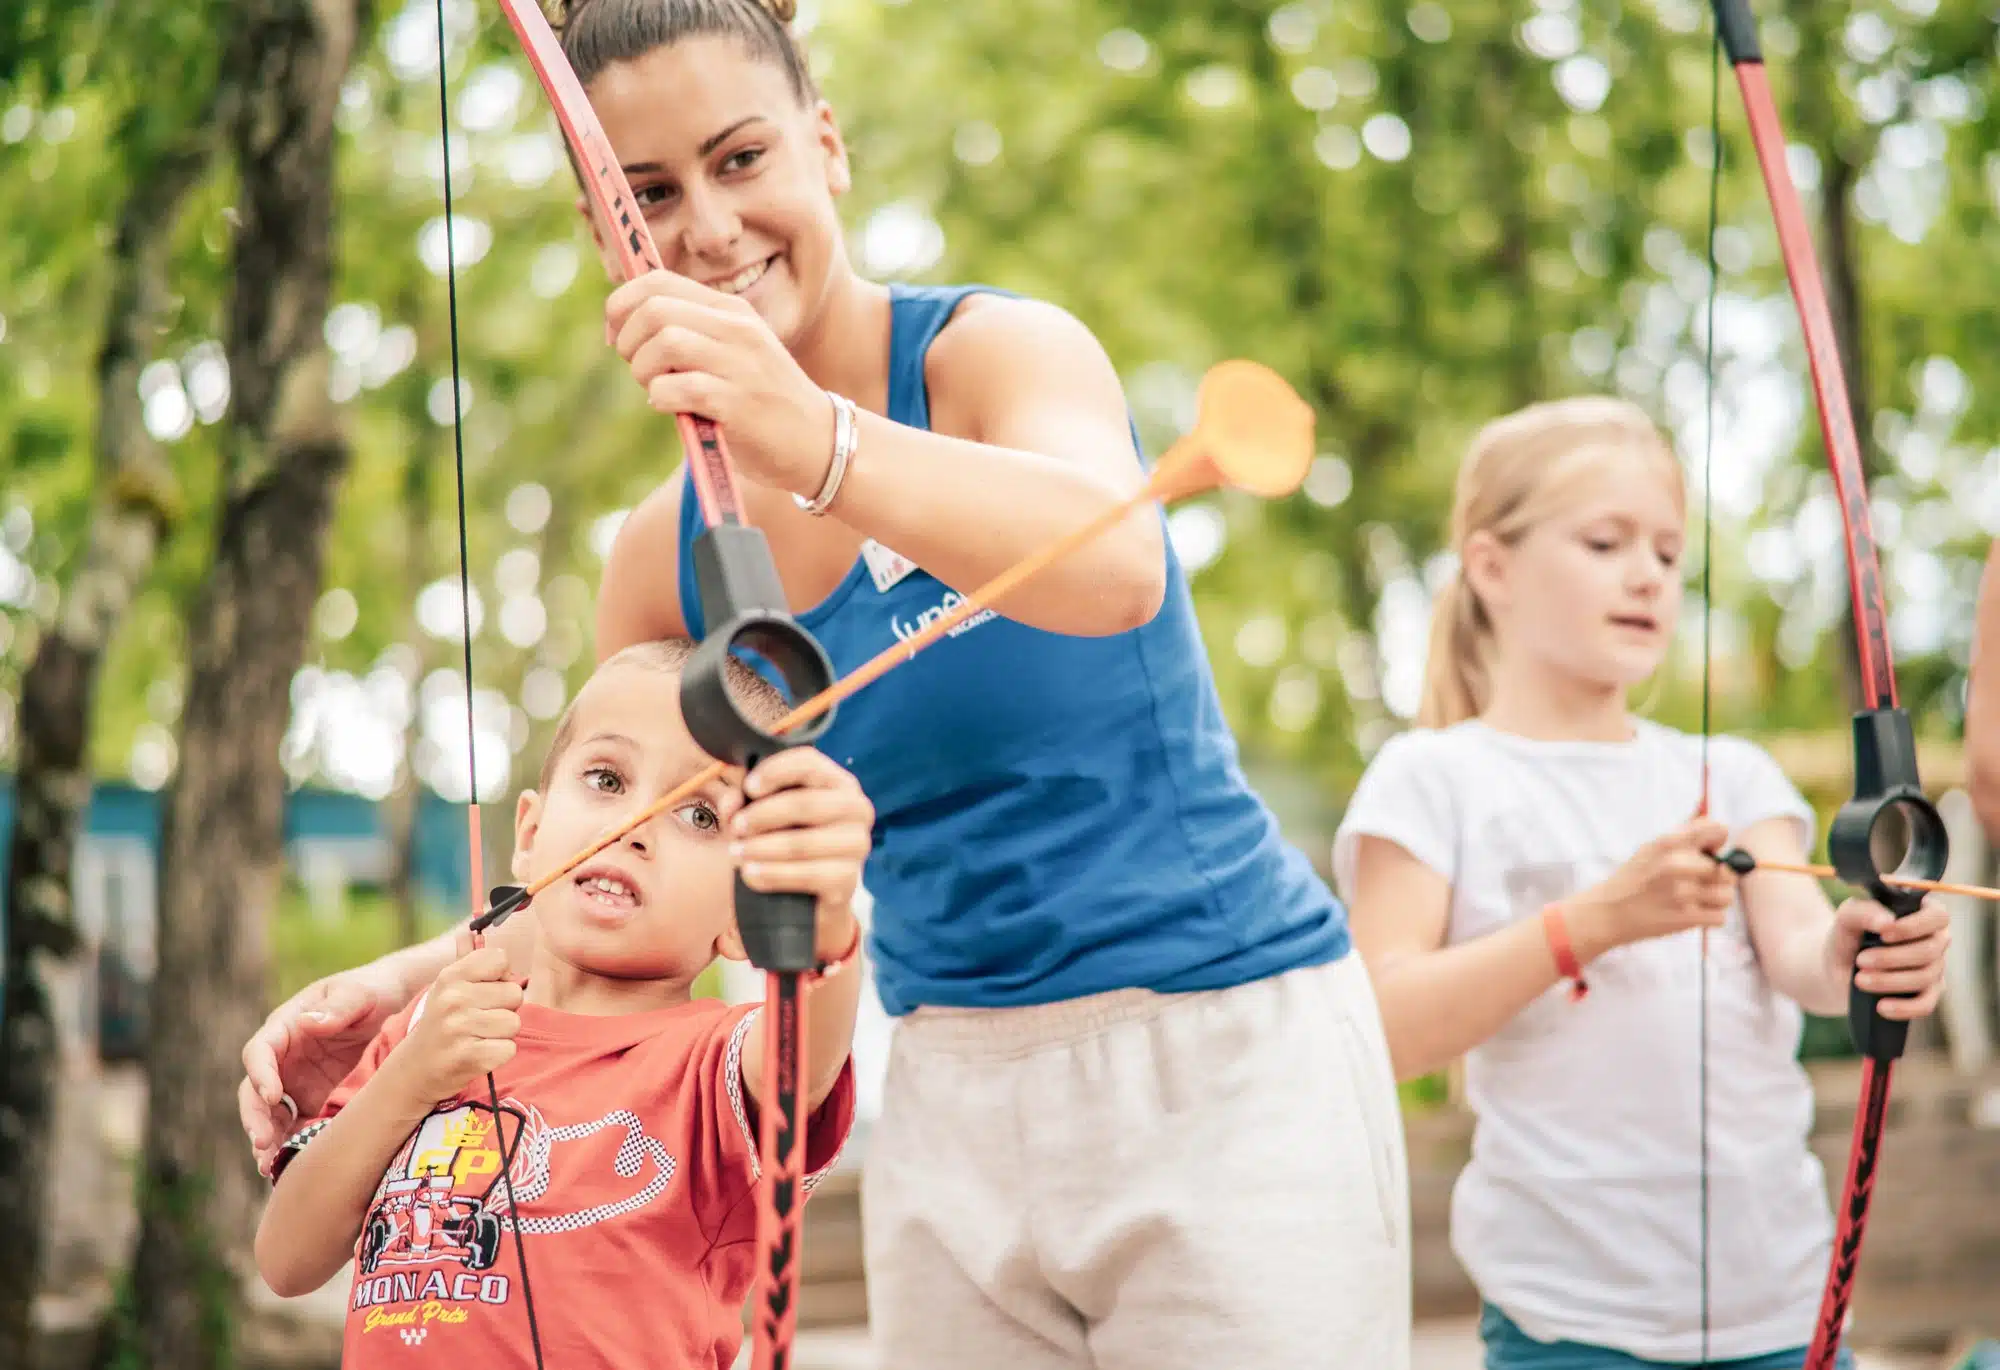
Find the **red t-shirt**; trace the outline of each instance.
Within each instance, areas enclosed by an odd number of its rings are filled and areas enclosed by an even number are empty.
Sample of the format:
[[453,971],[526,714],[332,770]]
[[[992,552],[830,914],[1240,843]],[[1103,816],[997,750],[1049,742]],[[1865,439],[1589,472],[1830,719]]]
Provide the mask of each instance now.
[[[343,1367],[533,1366],[533,1358],[502,1160],[504,1140],[545,1366],[564,1370],[731,1366],[743,1340],[741,1313],[752,1283],[756,1232],[757,1120],[739,1068],[747,1028],[762,1006],[699,1002],[621,1017],[582,1016],[524,1004],[515,1057],[496,1074],[502,1126],[497,1130],[484,1076],[433,1111],[396,1153],[362,1223],[344,1338]],[[807,1192],[834,1163],[853,1123],[854,1093],[851,1060],[807,1129]],[[318,1118],[293,1135],[278,1162],[305,1145],[374,1073],[423,1010],[422,996],[385,1026]]]

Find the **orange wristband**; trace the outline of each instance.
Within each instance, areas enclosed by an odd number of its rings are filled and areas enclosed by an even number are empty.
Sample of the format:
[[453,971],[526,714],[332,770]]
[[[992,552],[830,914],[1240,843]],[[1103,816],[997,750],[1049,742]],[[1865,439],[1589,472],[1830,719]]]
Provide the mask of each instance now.
[[856,959],[862,942],[862,932],[858,918],[854,922],[853,934],[846,949],[830,961],[820,962],[808,975],[808,979],[815,980],[830,978],[837,974]]
[[1543,929],[1560,974],[1572,981],[1571,1002],[1580,1001],[1588,994],[1588,986],[1570,941],[1561,904],[1549,903],[1542,911]]

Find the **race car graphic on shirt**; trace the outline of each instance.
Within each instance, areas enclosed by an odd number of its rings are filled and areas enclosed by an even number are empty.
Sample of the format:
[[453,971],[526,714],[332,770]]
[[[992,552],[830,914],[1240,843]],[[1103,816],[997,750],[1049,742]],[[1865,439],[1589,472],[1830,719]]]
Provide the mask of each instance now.
[[[502,1131],[511,1112],[515,1128],[514,1154],[518,1159],[521,1114],[504,1109],[498,1126],[487,1111],[464,1105],[449,1112],[433,1113],[412,1135],[386,1175],[362,1232],[359,1273],[370,1276],[383,1266],[456,1258],[469,1271],[487,1271],[497,1259],[502,1228],[499,1209],[504,1203]],[[502,1205],[489,1203],[498,1191]]]
[[[364,1329],[463,1320],[444,1312],[452,1304],[504,1305],[511,1300],[512,1284],[503,1244],[513,1242],[509,1187],[523,1211],[518,1224],[523,1235],[566,1234],[648,1206],[664,1193],[677,1170],[675,1159],[630,1110],[618,1109],[588,1123],[552,1125],[533,1107],[504,1096],[497,1117],[486,1103],[452,1103],[431,1114],[410,1136],[389,1165],[361,1229],[350,1309],[369,1312]],[[550,1212],[542,1201],[551,1188],[551,1152],[562,1143],[580,1141],[610,1128],[624,1132],[610,1156],[589,1166],[588,1193],[610,1200],[570,1212]]]
[[506,1203],[506,1185],[502,1180],[502,1133],[508,1121],[515,1125],[512,1155],[518,1160],[522,1127],[521,1113],[503,1107],[498,1126],[487,1109],[461,1105],[425,1119],[392,1162],[363,1227],[359,1269],[365,1277],[383,1267],[455,1259],[467,1270],[489,1270],[500,1255],[500,1212]]

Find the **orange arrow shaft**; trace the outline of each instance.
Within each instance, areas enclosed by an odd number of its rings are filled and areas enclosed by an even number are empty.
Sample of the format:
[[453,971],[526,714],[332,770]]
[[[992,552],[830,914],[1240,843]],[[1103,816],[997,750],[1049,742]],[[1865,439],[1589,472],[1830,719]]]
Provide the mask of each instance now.
[[[1883,874],[1882,879],[1885,884],[1929,892],[1958,895],[1988,900],[2000,901],[2000,889]],[[1785,863],[1758,859],[1757,869],[1809,875],[1825,879],[1841,878],[1832,866]]]

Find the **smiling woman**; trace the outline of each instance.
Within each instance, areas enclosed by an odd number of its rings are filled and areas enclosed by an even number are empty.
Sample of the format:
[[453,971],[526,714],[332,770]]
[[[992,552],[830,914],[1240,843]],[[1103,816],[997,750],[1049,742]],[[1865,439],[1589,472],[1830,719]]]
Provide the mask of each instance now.
[[[869,949],[883,1008],[898,1020],[880,1119],[870,1135],[863,1208],[871,1329],[883,1364],[1003,1370],[1158,1370],[1272,1362],[1406,1367],[1410,1288],[1406,1179],[1398,1105],[1374,997],[1337,901],[1247,783],[1219,705],[1182,567],[1151,505],[844,704],[818,746],[859,779],[875,810]],[[1061,309],[984,286],[882,286],[852,268],[837,206],[851,179],[843,136],[778,8],[747,0],[582,0],[567,5],[561,43],[641,208],[664,267],[617,286],[607,299],[607,334],[656,411],[710,418],[727,434],[746,518],[766,534],[789,607],[844,673],[922,629],[980,583],[1133,497],[1147,473],[1119,376],[1092,332]],[[706,633],[690,552],[704,523],[686,472],[664,480],[616,531],[600,592],[596,652]],[[409,983],[438,967],[413,958],[397,970]],[[599,236],[608,276],[621,279],[620,256]]]

